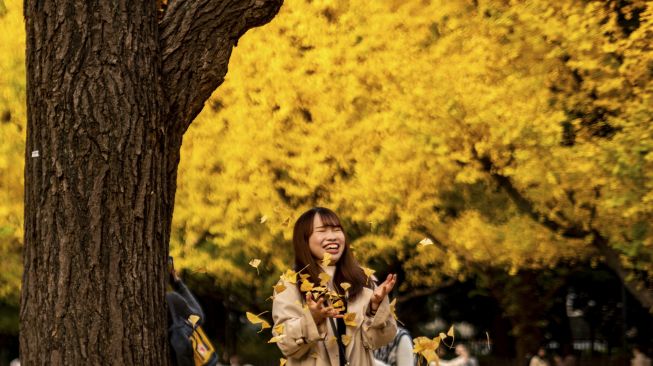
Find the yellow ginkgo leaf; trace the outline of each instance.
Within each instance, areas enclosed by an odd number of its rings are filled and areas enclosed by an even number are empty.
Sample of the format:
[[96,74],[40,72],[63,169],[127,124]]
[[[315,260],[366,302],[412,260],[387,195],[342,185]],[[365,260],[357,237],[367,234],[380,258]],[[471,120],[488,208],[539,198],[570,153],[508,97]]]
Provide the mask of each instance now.
[[445,333],[441,332],[439,334],[440,339],[443,340],[447,338],[447,335]]
[[348,334],[343,334],[341,337],[342,342],[346,347],[351,341],[351,336],[347,335]]
[[261,224],[265,223],[268,219],[269,218],[265,215],[264,215],[260,218],[260,222]]
[[307,292],[312,290],[314,286],[311,282],[305,279],[304,279],[301,284],[300,289],[303,292]]
[[287,362],[288,361],[284,358],[280,358],[280,366],[285,366]]
[[367,281],[368,283],[370,278],[375,272],[375,271],[371,269],[366,267],[362,267],[364,272],[367,277]]
[[280,294],[282,292],[286,290],[286,286],[282,283],[284,282],[279,282],[278,284],[273,287],[276,294]]
[[261,260],[259,259],[252,259],[249,263],[250,266],[254,267],[257,271],[258,274],[258,266],[261,264]]
[[434,362],[439,365],[439,358],[437,355],[436,351],[439,346],[441,340],[440,337],[435,337],[434,339],[430,339],[427,337],[418,337],[413,340],[414,344],[413,352],[418,354],[425,358],[429,362]]
[[326,286],[331,279],[331,276],[328,274],[324,272],[323,272],[319,274],[320,284],[322,286]]
[[188,320],[193,326],[196,325],[200,318],[198,315],[192,314],[188,317]]
[[278,335],[280,335],[284,334],[284,328],[285,328],[284,324],[279,324],[273,328],[273,332]]
[[453,337],[454,337],[455,333],[454,330],[454,326],[452,325],[447,333],[448,336]]
[[372,276],[375,272],[375,270],[366,267],[362,267],[365,274],[368,278]]
[[261,329],[259,333],[265,329],[271,327],[269,323],[259,316],[267,312],[264,312],[258,315],[248,312],[246,312],[246,316],[249,321],[253,324],[261,324]]
[[337,342],[337,337],[335,336],[330,336],[327,340],[327,341],[329,344],[333,344],[333,343]]
[[340,285],[341,288],[347,292],[350,287],[351,289],[351,284],[347,282],[342,282]]
[[292,283],[296,283],[297,281],[297,273],[294,271],[290,269],[288,269],[285,273],[280,276],[282,277],[280,277],[282,281],[286,281]]
[[313,286],[312,292],[315,292],[319,294],[325,293],[327,290],[328,289],[324,286],[315,286],[314,288]]
[[433,245],[435,243],[429,238],[423,238],[419,243],[419,245],[425,246],[429,245]]
[[326,267],[330,265],[331,263],[332,255],[329,253],[325,252],[323,256],[322,263],[323,266]]
[[343,301],[341,300],[337,300],[336,302],[332,304],[332,307],[337,308],[344,308],[344,306],[345,306]]
[[346,313],[343,318],[345,324],[348,326],[356,327],[358,324],[356,320],[356,313]]
[[398,318],[396,314],[396,298],[394,298],[390,304],[390,310],[392,315],[395,320],[398,320]]
[[275,336],[271,338],[268,342],[269,343],[276,343],[282,340],[283,337],[285,337],[285,335],[278,335],[280,336]]
[[300,279],[305,280],[309,278],[310,276],[310,274],[301,274],[299,275]]

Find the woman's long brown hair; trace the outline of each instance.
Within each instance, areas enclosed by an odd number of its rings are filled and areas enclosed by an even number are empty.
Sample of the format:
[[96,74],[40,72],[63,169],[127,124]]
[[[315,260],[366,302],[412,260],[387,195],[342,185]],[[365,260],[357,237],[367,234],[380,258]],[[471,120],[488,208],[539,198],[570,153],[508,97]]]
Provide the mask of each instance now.
[[[315,284],[320,284],[319,275],[323,271],[318,262],[313,256],[309,247],[309,238],[313,232],[313,223],[315,215],[319,215],[325,226],[339,227],[342,228],[339,218],[332,210],[322,207],[314,207],[301,215],[297,220],[294,226],[293,237],[293,241],[295,257],[295,271],[299,270],[310,275],[309,280]],[[348,291],[349,299],[353,299],[362,292],[363,287],[371,287],[372,282],[368,280],[363,270],[351,252],[347,238],[345,235],[345,245],[342,255],[336,264],[336,268],[333,280],[334,287],[337,292],[342,294],[343,290],[341,286],[342,282],[348,282],[351,286]],[[300,288],[301,284],[299,280],[296,287]]]

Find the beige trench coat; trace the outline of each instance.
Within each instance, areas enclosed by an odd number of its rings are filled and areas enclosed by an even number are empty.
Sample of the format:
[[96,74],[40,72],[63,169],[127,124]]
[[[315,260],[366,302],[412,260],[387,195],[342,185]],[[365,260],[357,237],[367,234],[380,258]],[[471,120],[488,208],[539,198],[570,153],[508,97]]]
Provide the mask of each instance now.
[[[314,321],[308,309],[303,306],[301,295],[295,284],[285,282],[286,289],[274,297],[272,314],[275,327],[283,324],[283,335],[277,344],[281,351],[287,359],[287,366],[339,366],[339,349],[328,320],[318,327]],[[393,340],[397,330],[395,321],[391,313],[387,296],[383,301],[373,318],[366,315],[373,291],[365,287],[355,300],[348,303],[347,312],[356,314],[356,326],[346,325],[346,334],[351,337],[351,341],[346,347],[346,358],[351,366],[374,366],[372,351],[387,344]],[[280,335],[273,330],[275,336]]]

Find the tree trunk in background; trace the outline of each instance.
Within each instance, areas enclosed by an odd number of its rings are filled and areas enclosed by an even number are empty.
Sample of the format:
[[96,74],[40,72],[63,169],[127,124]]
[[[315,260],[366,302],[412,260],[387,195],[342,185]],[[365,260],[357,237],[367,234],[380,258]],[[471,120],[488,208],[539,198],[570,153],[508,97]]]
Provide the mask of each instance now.
[[[125,1],[48,0],[25,2],[27,41],[27,96],[28,122],[26,146],[24,271],[20,317],[21,364],[26,365],[167,365],[165,297],[166,263],[182,135],[210,94],[223,81],[232,46],[247,29],[269,22],[281,6],[281,0],[173,2],[159,24],[155,1]],[[174,30],[189,27],[182,35],[196,40],[182,38]]]
[[544,345],[544,330],[549,320],[541,318],[546,314],[550,314],[554,302],[554,298],[564,282],[556,276],[555,271],[548,272],[522,271],[515,277],[502,272],[495,271],[487,278],[492,282],[488,284],[492,294],[501,305],[506,317],[512,326],[511,333],[515,340],[516,359],[520,362],[525,361],[527,356],[535,354],[540,346]]

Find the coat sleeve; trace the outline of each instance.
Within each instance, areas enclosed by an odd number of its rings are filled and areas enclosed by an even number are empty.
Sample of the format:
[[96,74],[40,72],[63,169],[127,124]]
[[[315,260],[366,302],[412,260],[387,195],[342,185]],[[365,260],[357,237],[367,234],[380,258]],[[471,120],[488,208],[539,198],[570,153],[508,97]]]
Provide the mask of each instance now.
[[273,335],[278,338],[277,344],[282,353],[289,358],[299,359],[307,355],[310,349],[319,341],[323,340],[326,336],[326,328],[324,324],[320,327],[317,326],[309,310],[303,306],[300,300],[301,295],[294,284],[286,283],[286,289],[280,293],[276,294],[273,302],[272,313],[274,324]]
[[365,317],[362,330],[363,341],[365,348],[373,350],[384,346],[392,341],[396,335],[397,329],[396,322],[391,314],[388,297],[386,296],[377,310],[375,316],[369,316],[367,307],[369,306],[369,302],[366,306],[364,311]]

